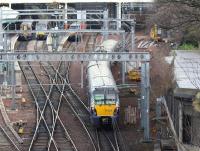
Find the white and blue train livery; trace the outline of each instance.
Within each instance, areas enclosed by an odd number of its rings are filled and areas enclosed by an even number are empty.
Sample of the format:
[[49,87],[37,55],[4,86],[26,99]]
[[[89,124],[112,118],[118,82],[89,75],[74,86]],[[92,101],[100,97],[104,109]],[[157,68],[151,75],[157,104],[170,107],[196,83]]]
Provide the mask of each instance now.
[[[91,118],[92,123],[97,126],[103,124],[103,125],[108,124],[112,124],[113,120],[117,120],[119,115],[119,99],[117,86],[111,71],[110,66],[110,62],[106,61],[90,61],[88,65],[87,70],[87,74],[89,98],[89,99]],[[111,40],[105,40],[101,45],[101,50],[108,52],[112,52],[116,46],[118,42],[115,40],[109,39]],[[100,49],[96,49],[97,52]]]

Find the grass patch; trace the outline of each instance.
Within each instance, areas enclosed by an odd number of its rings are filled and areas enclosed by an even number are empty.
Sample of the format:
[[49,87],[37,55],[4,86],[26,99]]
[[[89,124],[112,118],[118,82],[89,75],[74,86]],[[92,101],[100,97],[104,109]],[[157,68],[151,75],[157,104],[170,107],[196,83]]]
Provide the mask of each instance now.
[[197,50],[198,48],[191,44],[183,43],[185,44],[180,45],[178,48],[178,49],[183,50]]

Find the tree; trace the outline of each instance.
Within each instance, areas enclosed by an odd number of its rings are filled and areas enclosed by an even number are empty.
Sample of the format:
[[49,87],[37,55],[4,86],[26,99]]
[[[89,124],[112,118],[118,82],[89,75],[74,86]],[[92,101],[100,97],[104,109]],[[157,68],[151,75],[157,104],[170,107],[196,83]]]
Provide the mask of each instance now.
[[170,30],[174,31],[172,33],[179,31],[178,32],[184,37],[184,41],[192,37],[192,40],[197,42],[200,48],[200,37],[197,31],[199,31],[200,27],[200,0],[157,0],[155,4],[155,13],[150,19],[150,23],[152,24],[156,23],[157,25],[163,29]]
[[151,85],[151,102],[155,103],[156,98],[157,98],[166,94],[168,90],[172,88],[173,82],[173,77],[172,66],[168,64],[165,60],[165,56],[168,56],[169,54],[170,49],[169,48],[167,45],[163,44],[161,47],[155,48],[152,52],[151,57],[152,55],[151,63],[150,61],[151,67],[150,73],[151,81],[150,79]]
[[[157,0],[157,11],[156,16],[158,16],[158,15],[163,18],[159,22],[159,23],[162,27],[167,29],[174,28],[197,26],[199,27],[200,25],[200,1],[198,0]],[[161,19],[160,17],[159,19]],[[165,24],[166,23],[168,24]]]

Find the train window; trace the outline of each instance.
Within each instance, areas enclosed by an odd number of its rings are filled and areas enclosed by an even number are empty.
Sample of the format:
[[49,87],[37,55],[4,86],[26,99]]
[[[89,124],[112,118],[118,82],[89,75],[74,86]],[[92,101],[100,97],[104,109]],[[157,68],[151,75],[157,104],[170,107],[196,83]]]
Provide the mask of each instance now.
[[37,31],[38,30],[42,29],[46,29],[46,26],[44,24],[40,24],[36,26]]
[[95,100],[95,104],[97,105],[101,105],[105,104],[104,101],[105,100]]
[[70,29],[78,29],[78,26],[71,26]]
[[106,96],[106,104],[115,104],[116,102],[115,103],[116,99],[116,94],[114,90],[112,89],[113,90],[108,90]]
[[116,99],[106,99],[105,103],[106,101],[106,105],[107,104],[111,105],[116,103],[115,100]]
[[104,95],[102,94],[97,94],[94,96],[95,100],[99,100],[104,99]]
[[104,104],[104,94],[95,94],[94,96],[95,104],[99,105]]
[[73,25],[69,27],[71,28],[69,29],[80,29],[79,25]]

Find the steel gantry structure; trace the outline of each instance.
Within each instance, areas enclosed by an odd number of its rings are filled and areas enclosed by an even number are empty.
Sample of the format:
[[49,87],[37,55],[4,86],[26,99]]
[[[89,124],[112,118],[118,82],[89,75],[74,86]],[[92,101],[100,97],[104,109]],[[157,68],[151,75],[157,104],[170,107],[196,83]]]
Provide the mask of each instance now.
[[150,54],[146,52],[128,52],[130,53],[124,52],[102,53],[98,52],[84,53],[76,52],[72,53],[64,52],[3,52],[5,53],[0,53],[0,61],[6,61],[4,62],[15,61],[80,61],[118,61],[122,62],[131,61],[135,62],[139,61],[142,62],[141,71],[142,75],[141,80],[141,99],[140,103],[141,113],[141,127],[144,128],[144,138],[147,142],[150,138],[149,121],[149,95],[150,91],[149,74],[149,68]]
[[[2,24],[3,20],[1,19],[2,11],[0,11],[0,45],[3,41],[2,35],[4,35],[4,46],[2,51],[0,54],[0,61],[4,62],[27,61],[77,61],[81,62],[92,61],[117,61],[122,62],[122,81],[124,81],[125,75],[125,70],[124,66],[126,61],[138,62],[142,62],[141,71],[142,75],[141,80],[141,97],[140,101],[141,115],[141,126],[144,130],[144,140],[147,141],[150,139],[149,120],[149,93],[150,89],[149,78],[149,70],[150,54],[147,52],[125,52],[125,31],[117,28],[119,30],[113,29],[109,29],[106,22],[111,22],[115,21],[117,23],[124,21],[132,21],[132,49],[134,49],[135,45],[134,41],[135,37],[134,26],[134,21],[129,19],[111,19],[107,18],[99,19],[83,19],[78,21],[100,21],[104,22],[104,28],[99,30],[86,29],[84,30],[66,30],[62,29],[56,30],[55,29],[44,31],[50,33],[69,33],[73,32],[80,33],[92,32],[101,33],[118,33],[123,35],[122,39],[123,43],[120,52],[114,52],[110,53],[104,52],[61,52],[63,51],[55,52],[49,52],[44,50],[40,52],[28,52],[26,49],[22,52],[14,49],[10,50],[8,49],[6,39],[7,35],[13,33],[20,33],[23,31],[17,30],[11,30],[13,31],[6,30],[6,31],[2,29]],[[55,20],[47,19],[47,21],[69,21],[68,19],[57,19]],[[25,13],[23,11],[23,16],[28,14],[32,11]],[[28,32],[34,33],[39,31],[33,30]],[[81,72],[83,75],[83,67],[81,64]],[[42,15],[41,11],[36,13]],[[72,19],[70,21],[77,21],[78,20]],[[18,21],[20,20],[15,20]]]
[[17,51],[19,50],[14,50],[14,52],[1,52],[0,55],[0,61],[121,61],[131,61],[135,62],[138,61],[143,62],[147,62],[150,60],[150,56],[148,52],[108,52],[110,53],[104,52],[48,52],[47,50],[43,52],[27,52],[25,49],[23,52]]

